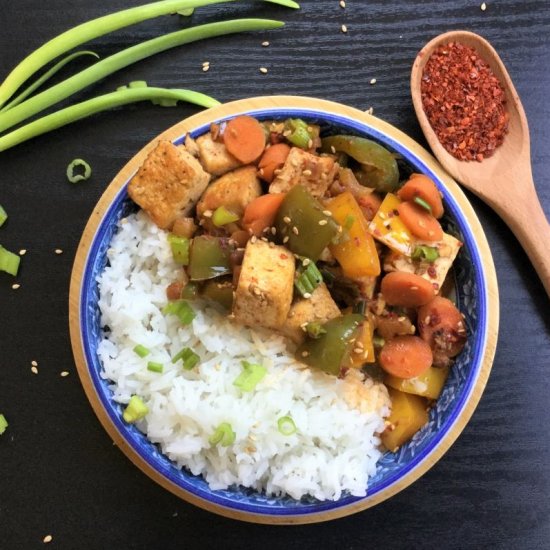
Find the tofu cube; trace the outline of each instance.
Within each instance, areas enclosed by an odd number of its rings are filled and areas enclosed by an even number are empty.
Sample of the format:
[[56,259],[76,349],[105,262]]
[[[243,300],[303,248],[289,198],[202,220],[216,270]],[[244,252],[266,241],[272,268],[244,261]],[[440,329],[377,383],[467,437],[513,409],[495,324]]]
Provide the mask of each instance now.
[[128,194],[151,218],[160,228],[165,229],[170,227],[177,217],[187,215],[193,208],[210,181],[210,175],[204,171],[200,163],[183,148],[176,146],[168,141],[160,141],[156,147],[150,152],[146,159],[128,185]]
[[322,197],[333,182],[338,170],[338,165],[332,157],[321,157],[310,153],[299,148],[293,147],[290,151],[288,156],[281,170],[276,176],[269,188],[269,193],[286,193],[296,185],[301,184],[316,198]]
[[253,327],[259,326],[278,330],[286,321],[292,301],[295,269],[295,258],[289,250],[282,246],[270,245],[266,242],[252,238],[247,244],[235,295],[233,309],[233,315],[237,322]]
[[235,157],[228,152],[223,142],[213,141],[210,131],[196,139],[196,145],[198,149],[199,159],[205,170],[214,176],[219,176],[242,165]]

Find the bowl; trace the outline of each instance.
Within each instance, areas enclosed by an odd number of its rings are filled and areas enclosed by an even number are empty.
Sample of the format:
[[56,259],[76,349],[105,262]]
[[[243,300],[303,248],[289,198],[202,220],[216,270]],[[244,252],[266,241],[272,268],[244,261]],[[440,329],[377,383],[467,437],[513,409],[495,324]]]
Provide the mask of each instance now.
[[[379,503],[407,487],[421,476],[442,457],[464,428],[474,411],[488,379],[495,351],[498,328],[498,294],[495,270],[487,241],[477,217],[462,191],[429,154],[410,138],[384,121],[353,108],[327,101],[305,97],[275,96],[236,101],[197,114],[172,127],[148,144],[124,166],[108,187],[96,206],[85,228],[74,263],[70,292],[70,332],[74,356],[80,378],[91,405],[109,435],[135,465],[163,487],[185,500],[205,509],[236,519],[273,524],[293,524],[325,521],[357,512]],[[467,344],[455,363],[443,392],[430,414],[430,422],[396,453],[386,453],[379,462],[375,476],[370,478],[366,497],[346,495],[336,501],[318,501],[312,498],[296,501],[289,497],[272,497],[246,489],[211,490],[205,480],[178,468],[134,426],[121,421],[121,406],[113,401],[108,381],[100,376],[101,367],[96,351],[101,335],[96,277],[106,265],[106,253],[118,221],[133,208],[127,194],[127,183],[159,139],[168,139],[179,144],[188,131],[195,137],[209,130],[210,124],[244,113],[263,119],[299,117],[321,125],[323,134],[340,133],[356,134],[378,141],[401,158],[400,163],[415,171],[426,174],[436,182],[443,195],[446,212],[444,227],[461,239],[464,245],[455,264],[454,273],[458,306],[464,314],[469,336]]]

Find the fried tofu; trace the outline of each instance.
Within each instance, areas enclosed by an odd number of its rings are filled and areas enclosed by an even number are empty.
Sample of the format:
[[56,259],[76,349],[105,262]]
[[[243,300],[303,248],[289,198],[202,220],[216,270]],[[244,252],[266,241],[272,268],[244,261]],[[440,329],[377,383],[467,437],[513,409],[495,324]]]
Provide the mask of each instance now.
[[242,165],[235,157],[228,152],[223,142],[214,141],[210,132],[209,132],[195,139],[198,149],[199,159],[205,170],[214,176],[220,176]]
[[277,329],[281,328],[287,319],[292,300],[295,269],[295,259],[292,253],[284,247],[275,245],[270,246],[267,242],[252,238],[247,244],[233,304],[233,314],[236,321],[245,325],[253,327],[261,326],[266,328]]
[[297,300],[291,305],[289,313],[285,323],[280,331],[298,344],[304,341],[306,333],[302,327],[311,322],[317,322],[324,323],[341,315],[340,310],[332,298],[325,284],[321,283],[312,293],[310,299],[301,298]]
[[151,218],[162,229],[169,228],[178,216],[187,215],[193,208],[210,181],[210,175],[204,171],[200,163],[183,148],[176,146],[168,141],[160,141],[156,147],[150,152],[146,159],[128,185],[128,194]]
[[219,206],[223,206],[240,217],[244,214],[245,207],[253,200],[262,194],[262,190],[255,166],[245,166],[227,173],[216,180],[206,189],[197,205],[197,212],[198,216],[202,216],[204,212],[208,210],[214,212]]
[[322,197],[333,182],[338,170],[338,165],[332,157],[320,157],[303,150],[299,148],[293,147],[290,152],[281,170],[276,176],[269,188],[269,193],[283,193],[287,192],[296,185],[301,184],[316,198]]
[[425,242],[417,241],[415,245],[424,245],[438,248],[439,257],[432,263],[413,261],[409,257],[397,253],[393,251],[388,254],[384,261],[384,270],[388,272],[393,271],[399,271],[417,274],[421,276],[433,284],[436,291],[440,290],[451,267],[462,245],[460,241],[451,235],[444,233],[442,241],[436,242]]

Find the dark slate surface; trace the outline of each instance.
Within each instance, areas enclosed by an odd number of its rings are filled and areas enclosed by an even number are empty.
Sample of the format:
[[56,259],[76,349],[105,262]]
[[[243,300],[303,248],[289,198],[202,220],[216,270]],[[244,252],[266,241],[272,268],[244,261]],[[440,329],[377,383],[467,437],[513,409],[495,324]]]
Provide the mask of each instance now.
[[[162,130],[196,111],[191,105],[167,110],[143,104],[94,117],[0,154],[0,202],[11,216],[0,232],[0,243],[13,250],[26,249],[17,292],[11,289],[12,279],[0,273],[0,408],[11,424],[0,440],[0,549],[41,548],[44,535],[53,534],[52,548],[286,548],[290,549],[437,548],[550,548],[550,422],[549,403],[550,333],[549,301],[528,260],[509,230],[483,203],[469,195],[484,227],[494,255],[500,287],[501,321],[497,356],[484,397],[467,428],[445,457],[413,486],[375,508],[341,520],[313,526],[271,527],[234,522],[195,508],[169,494],[143,475],[112,443],[90,408],[75,372],[68,333],[68,288],[72,261],[82,229],[99,195],[126,160]],[[412,108],[408,88],[409,71],[416,52],[434,35],[452,29],[467,29],[482,33],[499,50],[522,98],[530,122],[534,178],[546,212],[550,213],[550,109],[547,98],[550,93],[550,5],[547,0],[491,0],[483,12],[478,1],[410,0],[348,0],[345,11],[336,0],[305,0],[300,12],[246,2],[205,8],[193,16],[195,22],[234,16],[263,16],[284,19],[288,24],[283,30],[215,39],[168,52],[124,70],[78,95],[83,97],[107,91],[137,78],[156,85],[188,87],[212,94],[222,101],[257,95],[287,93],[332,99],[363,109],[373,106],[376,114],[424,143]],[[132,5],[124,0],[0,0],[0,75],[5,75],[23,56],[59,32],[88,19]],[[178,18],[163,18],[97,40],[93,46],[102,56],[178,27]],[[72,187],[65,179],[65,167],[74,157],[86,158],[94,168],[92,180]],[[31,374],[31,360],[39,361],[39,375]],[[201,72],[202,61],[210,60],[210,72]],[[270,68],[268,75],[259,74],[260,65]],[[268,49],[259,45],[266,39],[272,43]],[[340,33],[342,23],[348,26],[348,34]]]

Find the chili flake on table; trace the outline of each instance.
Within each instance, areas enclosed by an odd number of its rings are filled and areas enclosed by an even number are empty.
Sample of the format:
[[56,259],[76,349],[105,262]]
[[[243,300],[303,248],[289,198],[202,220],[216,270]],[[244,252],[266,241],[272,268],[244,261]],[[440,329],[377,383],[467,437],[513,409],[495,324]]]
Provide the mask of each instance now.
[[421,83],[421,94],[424,111],[439,140],[446,150],[457,159],[467,161],[475,160],[480,161],[492,155],[497,147],[501,145],[508,130],[509,116],[505,108],[506,101],[504,88],[488,65],[474,49],[459,43],[449,43],[436,49],[427,62],[423,72]]

